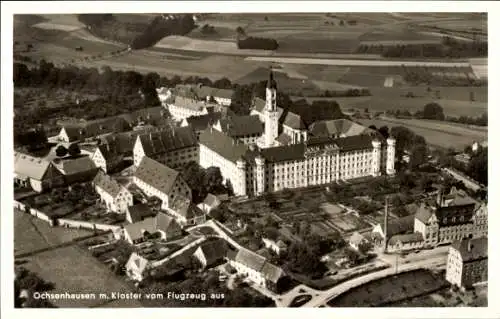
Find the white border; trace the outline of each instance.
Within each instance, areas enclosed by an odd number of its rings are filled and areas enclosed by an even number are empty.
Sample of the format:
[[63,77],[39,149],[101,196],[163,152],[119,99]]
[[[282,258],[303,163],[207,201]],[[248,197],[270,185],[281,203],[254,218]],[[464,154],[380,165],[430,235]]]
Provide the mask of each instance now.
[[500,45],[494,30],[500,30],[500,4],[490,1],[463,2],[427,1],[354,1],[348,2],[300,1],[257,1],[253,2],[205,1],[170,2],[140,1],[101,1],[27,2],[1,2],[2,65],[1,80],[2,85],[1,122],[1,176],[2,180],[1,195],[1,255],[2,301],[1,314],[3,318],[16,318],[32,316],[39,318],[66,318],[110,317],[114,316],[127,317],[152,317],[186,318],[198,316],[203,318],[236,317],[299,317],[307,316],[381,318],[500,318],[500,308],[494,300],[500,300],[499,281],[495,271],[499,265],[498,254],[492,250],[500,240],[495,226],[499,225],[500,208],[495,195],[499,194],[497,169],[493,165],[498,149],[498,140],[490,137],[489,179],[490,200],[489,205],[490,252],[489,257],[489,308],[483,308],[343,308],[281,309],[270,311],[263,309],[180,309],[93,309],[89,311],[85,309],[73,310],[67,309],[43,310],[13,309],[13,270],[13,221],[11,200],[13,196],[12,183],[12,120],[13,116],[12,67],[12,41],[13,13],[80,13],[187,12],[371,12],[424,12],[428,11],[441,12],[488,12],[489,46],[490,54],[493,58],[489,60],[489,88],[488,102],[493,106],[489,109],[490,125],[490,136],[494,136],[499,131],[495,120],[499,114],[496,90],[500,88],[499,77],[495,71],[500,70],[498,59]]

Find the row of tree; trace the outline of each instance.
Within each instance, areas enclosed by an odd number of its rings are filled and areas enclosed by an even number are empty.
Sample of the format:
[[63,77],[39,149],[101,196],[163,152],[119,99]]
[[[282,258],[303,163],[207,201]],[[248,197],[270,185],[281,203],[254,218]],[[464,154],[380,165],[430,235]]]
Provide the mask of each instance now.
[[269,50],[277,50],[279,46],[278,42],[274,39],[269,38],[253,37],[245,37],[243,38],[238,38],[237,41],[237,45],[238,49],[248,49]]

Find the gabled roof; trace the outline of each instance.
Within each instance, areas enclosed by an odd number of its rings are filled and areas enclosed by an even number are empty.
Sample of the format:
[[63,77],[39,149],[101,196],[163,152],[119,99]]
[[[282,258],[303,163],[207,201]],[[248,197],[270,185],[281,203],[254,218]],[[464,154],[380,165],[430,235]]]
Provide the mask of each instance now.
[[77,158],[61,159],[57,159],[53,161],[55,167],[64,175],[74,175],[87,172],[98,171],[94,163],[89,156],[81,156]]
[[116,116],[95,120],[82,122],[77,124],[63,126],[63,128],[66,132],[70,140],[70,141],[82,139],[115,132],[119,132],[123,131],[128,128],[129,125],[122,117]]
[[134,145],[139,135],[147,133],[151,131],[156,131],[157,128],[150,126],[144,126],[142,127],[134,128],[134,130],[132,131],[118,133],[107,135],[100,137],[101,143],[100,147],[107,148],[109,143],[109,147],[112,151],[110,155],[113,157],[118,154],[129,154],[133,152]]
[[336,137],[351,136],[365,134],[370,134],[374,132],[373,130],[365,127],[352,121],[344,119],[338,119],[334,120],[325,120],[314,122],[310,127],[310,131],[313,136],[322,137],[326,136],[331,137]]
[[456,250],[460,253],[463,262],[469,262],[486,258],[488,257],[488,240],[485,236],[480,238],[472,239],[467,239],[456,241],[452,244],[452,248]]
[[96,187],[99,187],[109,194],[114,198],[124,189],[119,183],[110,176],[104,173],[103,171],[99,170],[95,177],[94,178],[93,182]]
[[241,248],[238,252],[235,257],[235,262],[237,262],[241,264],[258,272],[260,272],[262,268],[266,262],[265,258],[247,249],[243,248]]
[[49,161],[24,154],[23,153],[15,152],[14,155],[14,171],[16,174],[31,178],[37,180],[42,180],[51,165]]
[[155,188],[161,192],[165,194],[169,194],[175,182],[179,175],[179,172],[160,163],[146,156],[144,156],[135,172],[135,177],[141,180],[145,183]]
[[159,107],[155,107],[140,109],[130,113],[123,114],[116,116],[123,119],[131,125],[137,123],[139,120],[147,122],[151,124],[160,126],[166,122],[166,117],[167,111],[161,106],[157,106]]
[[262,156],[267,160],[265,161],[274,162],[281,162],[286,161],[303,159],[306,146],[302,143],[298,144],[293,144],[291,145],[274,147],[262,149],[261,152]]
[[259,116],[255,115],[248,115],[244,116],[232,116],[219,120],[220,125],[223,132],[231,137],[237,137],[256,134],[261,135],[264,131],[264,124],[260,121]]
[[143,220],[149,217],[154,217],[155,213],[151,211],[151,210],[148,205],[144,204],[145,203],[142,203],[131,206],[128,207],[128,213],[130,217],[131,223],[135,223]]
[[210,149],[224,158],[235,163],[248,149],[246,145],[238,142],[233,139],[225,134],[214,129],[208,129],[201,132],[199,139],[199,143]]
[[399,241],[403,244],[419,242],[421,242],[424,240],[422,234],[418,232],[417,233],[405,234],[392,236],[389,240],[388,243],[390,245],[396,245]]
[[195,146],[197,143],[196,135],[191,126],[179,127],[171,129],[153,132],[139,135],[140,140],[146,156],[152,156],[169,152],[179,149]]
[[219,239],[217,240],[207,241],[199,246],[198,250],[200,250],[203,255],[204,255],[208,265],[212,264],[218,260],[222,259],[226,254],[227,246],[224,240]]
[[192,98],[187,98],[180,96],[175,96],[175,97],[172,104],[176,106],[177,107],[188,109],[195,111],[202,111],[206,108],[207,104],[205,102],[196,100]]
[[220,203],[220,200],[216,197],[218,196],[212,195],[214,194],[209,193],[204,200],[203,203],[211,207],[212,207]]
[[308,129],[307,128],[300,116],[292,112],[287,112],[283,124],[293,129],[302,130]]
[[416,218],[422,222],[425,223],[427,223],[429,219],[433,214],[433,213],[430,208],[425,205],[421,204],[416,213],[415,218]]
[[155,217],[151,217],[135,223],[124,225],[124,231],[127,232],[132,240],[135,240],[143,237],[143,231],[146,231],[150,233],[153,233],[159,230],[163,231],[168,234],[170,232],[176,232],[181,229],[173,217],[167,215],[163,213],[158,213]]
[[277,283],[280,278],[283,277],[284,273],[282,269],[268,262],[266,262],[262,268],[261,272],[266,279],[274,283]]
[[222,113],[218,112],[210,112],[210,113],[197,116],[193,116],[186,118],[186,122],[196,131],[201,131],[208,128],[209,126],[214,124],[222,117]]

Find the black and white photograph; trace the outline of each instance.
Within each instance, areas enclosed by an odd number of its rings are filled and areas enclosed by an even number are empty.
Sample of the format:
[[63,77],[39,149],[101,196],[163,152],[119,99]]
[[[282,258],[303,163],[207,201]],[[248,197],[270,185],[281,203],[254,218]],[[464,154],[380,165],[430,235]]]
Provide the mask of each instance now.
[[[97,0],[90,13],[82,5],[62,14],[23,2],[24,10],[10,9],[12,41],[8,46],[12,60],[5,60],[2,48],[2,67],[12,64],[12,72],[2,74],[2,161],[9,160],[7,169],[2,162],[2,225],[13,235],[1,256],[10,255],[1,265],[12,276],[3,286],[14,314],[24,308],[272,308],[467,308],[474,318],[475,309],[494,307],[496,297],[488,292],[488,149],[488,31],[490,13],[487,6],[456,12],[453,3],[428,12],[424,1],[410,12],[392,10],[390,1],[374,10],[335,11],[334,1],[308,9],[304,1],[298,12],[279,0],[272,11],[254,1],[255,10],[227,9],[231,2],[205,3],[203,13],[192,5],[179,3],[169,12],[168,0],[121,13],[118,1],[102,7]],[[4,98],[4,85],[10,86],[11,100]]]

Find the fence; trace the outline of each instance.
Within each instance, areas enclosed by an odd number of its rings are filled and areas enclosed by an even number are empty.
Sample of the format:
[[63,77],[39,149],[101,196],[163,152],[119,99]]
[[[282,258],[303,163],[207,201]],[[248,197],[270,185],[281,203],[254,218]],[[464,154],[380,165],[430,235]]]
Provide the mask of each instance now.
[[61,218],[57,220],[57,225],[63,227],[77,228],[81,228],[93,230],[114,231],[119,229],[120,227],[121,226],[102,224],[98,224],[90,222],[67,219],[66,219]]

